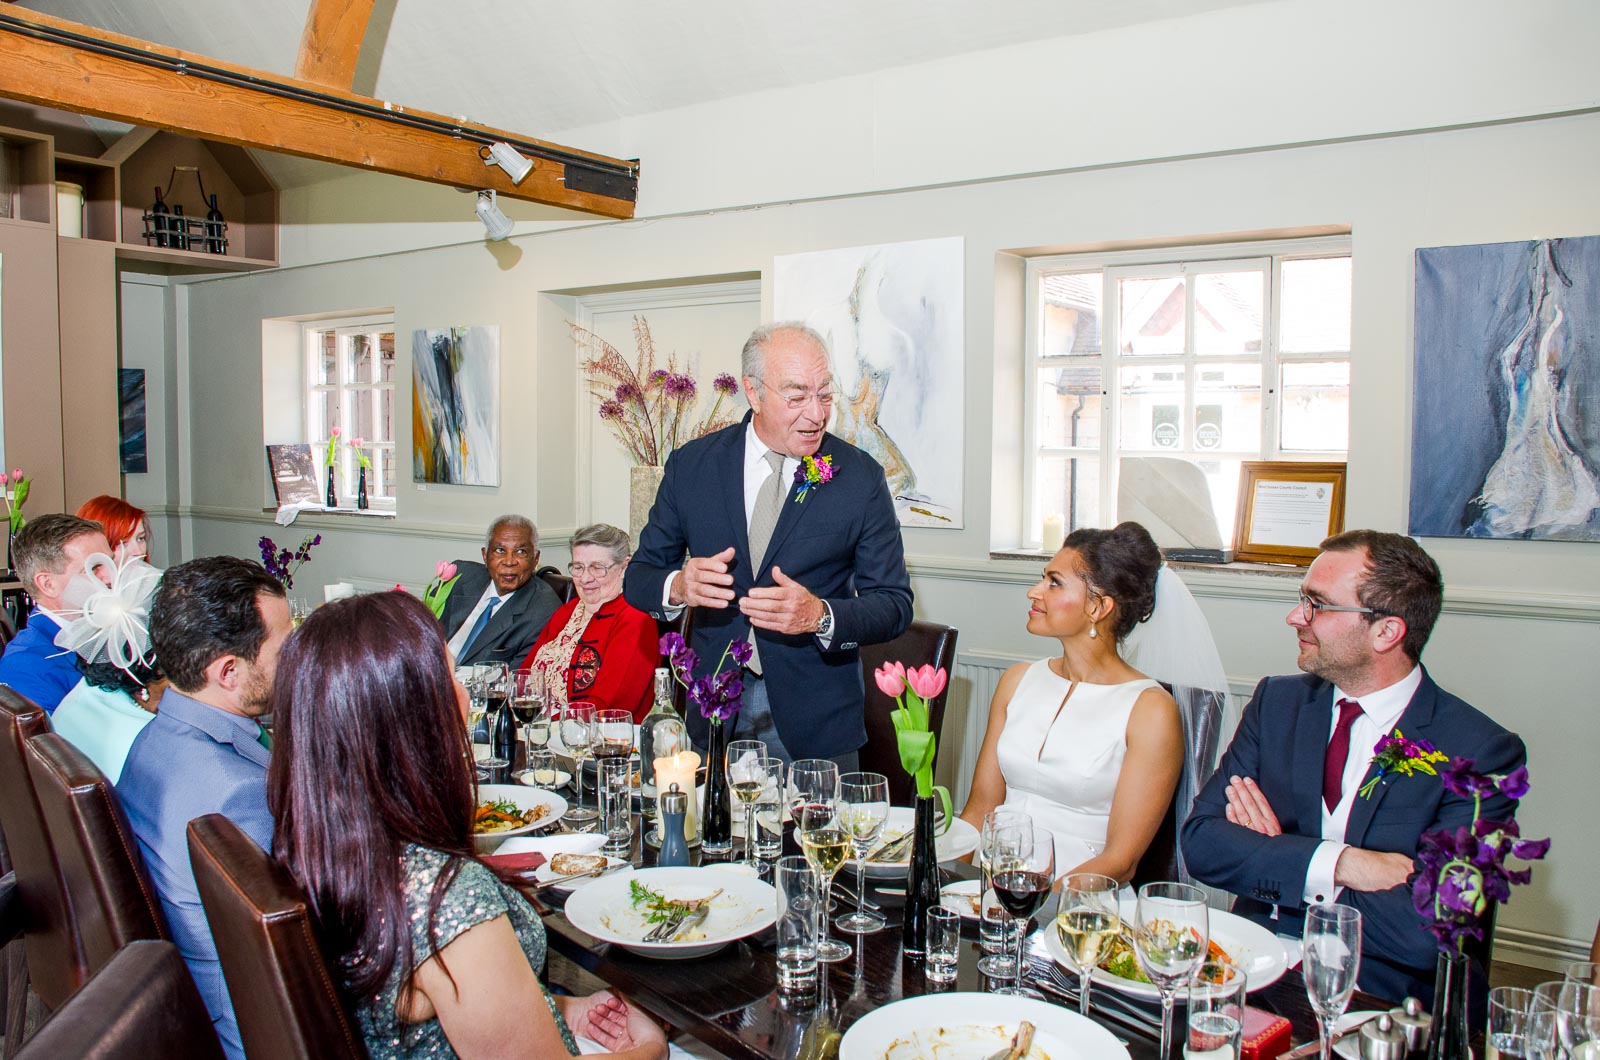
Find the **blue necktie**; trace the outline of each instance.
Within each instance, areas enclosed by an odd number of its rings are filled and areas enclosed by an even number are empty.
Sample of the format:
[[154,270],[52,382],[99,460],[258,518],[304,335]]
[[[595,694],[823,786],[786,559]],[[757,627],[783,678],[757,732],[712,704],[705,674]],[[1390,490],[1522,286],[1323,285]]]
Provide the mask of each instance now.
[[489,622],[497,606],[501,601],[500,596],[490,597],[488,604],[478,619],[462,646],[460,657],[464,659],[468,654],[472,645],[481,634]]

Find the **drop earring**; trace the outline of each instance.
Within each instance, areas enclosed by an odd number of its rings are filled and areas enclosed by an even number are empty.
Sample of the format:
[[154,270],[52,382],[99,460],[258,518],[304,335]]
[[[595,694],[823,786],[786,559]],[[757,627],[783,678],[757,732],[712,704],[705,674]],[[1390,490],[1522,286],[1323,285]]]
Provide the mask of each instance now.
[[1090,639],[1094,639],[1097,638],[1097,625],[1091,623],[1091,627],[1089,635]]

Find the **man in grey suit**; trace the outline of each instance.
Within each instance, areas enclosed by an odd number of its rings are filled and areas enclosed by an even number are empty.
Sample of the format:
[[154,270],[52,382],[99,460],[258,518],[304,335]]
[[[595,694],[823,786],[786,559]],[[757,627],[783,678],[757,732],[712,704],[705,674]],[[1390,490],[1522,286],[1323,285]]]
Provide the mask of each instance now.
[[458,664],[503,663],[516,667],[526,656],[543,627],[562,603],[543,579],[535,576],[539,557],[537,527],[521,515],[503,515],[491,525],[482,553],[483,563],[457,560],[458,577],[441,616],[448,645]]
[[225,1051],[234,1060],[244,1056],[234,1013],[190,863],[185,829],[192,818],[222,812],[265,850],[270,850],[274,823],[267,804],[265,783],[271,741],[257,719],[266,711],[279,651],[292,626],[284,588],[257,563],[232,557],[209,557],[177,565],[166,572],[152,604],[151,641],[170,683],[157,714],[133,741],[117,789],[172,933],[205,1001]]

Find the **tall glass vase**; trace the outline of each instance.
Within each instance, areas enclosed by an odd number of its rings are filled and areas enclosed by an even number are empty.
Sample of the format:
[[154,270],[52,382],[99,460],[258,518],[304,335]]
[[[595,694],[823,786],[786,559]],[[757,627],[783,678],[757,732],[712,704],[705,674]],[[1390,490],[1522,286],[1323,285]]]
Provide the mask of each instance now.
[[331,463],[327,469],[327,475],[326,498],[325,503],[327,508],[336,508],[338,503],[335,487],[334,469]]
[[935,800],[933,796],[917,796],[913,829],[914,835],[907,884],[907,892],[903,923],[902,946],[906,955],[921,956],[926,952],[927,911],[940,904],[941,881],[936,848],[935,823]]
[[707,752],[705,791],[705,803],[701,819],[702,852],[720,857],[732,852],[732,824],[731,795],[726,772],[726,756],[729,725],[714,717],[709,724]]
[[1435,988],[1431,1025],[1426,1054],[1427,1060],[1471,1060],[1472,1054],[1469,1048],[1468,985],[1471,965],[1467,955],[1459,953],[1449,954],[1441,953],[1437,960]]
[[358,510],[365,510],[369,508],[367,489],[367,471],[365,467],[359,469],[357,497],[356,505]]

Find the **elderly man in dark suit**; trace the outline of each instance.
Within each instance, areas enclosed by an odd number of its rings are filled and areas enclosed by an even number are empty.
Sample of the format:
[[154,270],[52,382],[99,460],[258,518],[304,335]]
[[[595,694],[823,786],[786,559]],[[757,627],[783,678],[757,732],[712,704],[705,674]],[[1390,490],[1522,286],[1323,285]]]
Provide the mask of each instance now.
[[506,663],[514,666],[525,657],[542,628],[562,603],[551,588],[536,575],[539,553],[536,525],[521,515],[504,515],[491,524],[481,562],[457,560],[458,579],[447,600],[441,618],[449,648],[459,664]]
[[[824,339],[802,324],[777,324],[758,329],[744,345],[743,385],[752,410],[743,422],[682,446],[670,456],[638,550],[625,576],[624,596],[632,606],[665,620],[694,607],[692,645],[709,673],[730,642],[750,639],[755,649],[736,736],[763,739],[776,757],[826,757],[851,770],[866,739],[859,646],[898,637],[912,619],[912,598],[897,518],[882,468],[869,455],[825,431],[835,397]],[[707,722],[691,710],[690,734],[704,744]]]
[[[1357,529],[1325,540],[1301,587],[1300,600],[1286,618],[1298,636],[1300,676],[1266,678],[1259,684],[1227,752],[1198,798],[1182,832],[1183,853],[1195,878],[1239,895],[1233,910],[1285,935],[1299,936],[1307,905],[1338,901],[1363,914],[1360,988],[1384,998],[1432,997],[1436,949],[1413,906],[1407,882],[1422,832],[1465,825],[1472,819],[1473,800],[1449,793],[1435,776],[1387,774],[1367,796],[1359,790],[1378,775],[1373,764],[1375,743],[1398,730],[1411,740],[1426,740],[1451,757],[1473,758],[1479,771],[1506,774],[1526,761],[1522,741],[1474,708],[1435,685],[1418,660],[1442,606],[1443,585],[1437,565],[1413,540],[1396,534]],[[1496,793],[1484,799],[1483,816],[1504,820],[1514,813],[1516,802]],[[1481,991],[1486,975],[1472,976]]]

